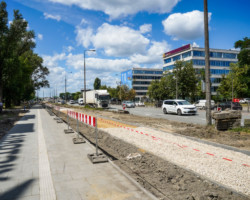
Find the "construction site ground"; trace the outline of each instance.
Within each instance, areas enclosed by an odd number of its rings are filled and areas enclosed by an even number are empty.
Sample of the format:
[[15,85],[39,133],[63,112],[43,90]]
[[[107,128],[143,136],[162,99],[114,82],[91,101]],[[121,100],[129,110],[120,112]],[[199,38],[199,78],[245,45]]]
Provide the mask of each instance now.
[[[232,188],[224,187],[225,185],[194,172],[177,164],[161,158],[161,155],[155,155],[138,146],[120,139],[114,135],[108,133],[108,130],[115,130],[120,133],[123,129],[135,130],[140,127],[146,127],[146,129],[181,135],[195,140],[211,142],[212,145],[222,144],[222,148],[232,148],[237,151],[241,151],[249,155],[250,151],[250,134],[245,132],[218,131],[212,126],[207,127],[197,125],[174,122],[169,120],[144,117],[116,112],[105,111],[88,109],[84,109],[80,107],[70,107],[75,111],[98,117],[98,127],[99,133],[98,142],[101,149],[110,156],[119,167],[131,176],[145,188],[160,199],[249,199],[249,195],[237,191]],[[80,123],[80,132],[90,141],[95,145],[95,138],[94,129],[90,127]],[[76,128],[76,121],[69,118],[71,126]],[[248,175],[250,171],[249,165],[245,164]],[[60,113],[62,118],[67,121],[66,115]],[[249,163],[249,156],[246,161]]]
[[[246,132],[217,131],[213,126],[206,127],[197,125],[174,122],[169,120],[152,118],[101,110],[84,109],[80,107],[75,107],[65,106],[71,109],[83,113],[98,117],[98,132],[99,134],[98,141],[100,149],[118,166],[159,199],[250,199],[248,192],[240,192],[199,174],[177,164],[164,159],[160,155],[156,155],[144,149],[129,142],[122,140],[115,136],[109,133],[111,129],[120,132],[126,128],[130,130],[139,130],[138,127],[143,127],[149,130],[171,133],[178,136],[190,137],[194,140],[208,141],[214,144],[224,144],[226,148],[230,147],[237,148],[236,151],[243,152],[249,156],[250,144],[250,134]],[[80,123],[79,128],[80,133],[93,144],[95,144],[95,139],[94,128]],[[60,112],[56,110],[53,111],[66,122],[68,119],[72,129],[77,130],[77,124],[75,119],[67,118],[65,109]],[[0,121],[2,130],[2,136],[12,124],[7,116],[6,119]],[[250,168],[249,164],[249,160],[246,160],[244,170],[248,170],[245,179],[249,179]]]

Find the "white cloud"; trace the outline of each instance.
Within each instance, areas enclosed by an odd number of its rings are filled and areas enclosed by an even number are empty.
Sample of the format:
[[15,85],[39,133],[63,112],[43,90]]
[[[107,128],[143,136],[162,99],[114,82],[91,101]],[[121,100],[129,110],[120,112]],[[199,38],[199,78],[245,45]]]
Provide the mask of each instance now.
[[111,25],[105,23],[100,27],[98,28],[97,33],[93,38],[93,43],[96,49],[97,48],[103,48],[106,55],[111,56],[129,56],[136,52],[141,53],[145,52],[145,49],[147,45],[148,45],[150,41],[139,32],[128,27],[122,26],[123,27]]
[[143,34],[146,33],[151,32],[152,28],[152,25],[150,24],[145,24],[141,26],[140,25],[140,29],[139,27],[141,33]]
[[75,49],[71,46],[68,46],[67,49],[68,52],[70,52]]
[[164,53],[170,50],[170,46],[166,41],[160,42],[153,41],[152,44],[148,50],[146,55],[139,54],[135,54],[132,56],[130,58],[133,63],[144,64],[159,64],[163,62],[162,57],[163,53]]
[[77,30],[75,31],[77,35],[76,38],[77,44],[80,45],[81,45],[86,48],[91,44],[93,34],[93,30],[90,28],[88,28],[84,29],[79,26],[75,29]]
[[[134,64],[131,60],[127,59],[105,59],[90,57],[86,57],[88,58],[85,58],[86,69],[92,71],[92,73],[96,74],[98,72],[105,72],[103,71],[110,72],[119,72],[128,69],[132,67],[139,67],[139,65],[138,64]],[[67,56],[66,65],[72,67],[77,70],[83,70],[84,64],[84,58],[83,54],[79,54],[73,55],[74,54],[70,54]]]
[[39,40],[43,40],[43,35],[42,34],[38,34],[38,38]]
[[192,46],[195,47],[201,47],[195,42],[193,42]]
[[84,46],[85,48],[89,47],[92,42],[95,49],[104,49],[104,53],[109,56],[131,56],[136,52],[141,53],[145,53],[146,48],[150,41],[145,37],[138,31],[125,26],[117,26],[104,23],[97,30],[96,34],[93,34],[93,30],[90,28],[82,29],[79,25],[76,29],[77,37],[76,35],[76,40],[78,44]]
[[59,15],[53,15],[46,13],[44,13],[45,20],[46,19],[51,19],[59,21],[61,20],[61,16]]
[[126,0],[106,0],[102,1],[98,0],[49,0],[52,2],[60,3],[68,6],[75,5],[80,7],[84,9],[102,11],[108,15],[112,18],[116,18],[133,14],[135,14],[139,12],[144,11],[152,13],[166,13],[170,12],[173,8],[180,0]]
[[[174,40],[182,39],[187,40],[191,40],[196,39],[203,36],[204,30],[204,13],[197,10],[193,10],[195,11],[184,13],[176,13],[171,15],[166,19],[162,22],[162,23],[164,27],[164,31],[167,35],[171,35],[172,36]],[[211,13],[209,13],[209,22],[211,18]]]

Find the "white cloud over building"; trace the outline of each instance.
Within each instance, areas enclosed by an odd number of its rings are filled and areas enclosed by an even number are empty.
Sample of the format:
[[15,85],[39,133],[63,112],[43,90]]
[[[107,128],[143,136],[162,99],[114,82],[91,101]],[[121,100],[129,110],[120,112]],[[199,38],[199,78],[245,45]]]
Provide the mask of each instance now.
[[[162,23],[164,27],[164,32],[168,35],[172,36],[173,40],[177,40],[181,39],[186,40],[193,40],[202,37],[204,33],[204,13],[200,11],[196,10],[193,10],[195,11],[184,13],[177,13],[171,14],[168,18],[163,21],[162,22]],[[212,13],[209,13],[209,22],[211,18]]]

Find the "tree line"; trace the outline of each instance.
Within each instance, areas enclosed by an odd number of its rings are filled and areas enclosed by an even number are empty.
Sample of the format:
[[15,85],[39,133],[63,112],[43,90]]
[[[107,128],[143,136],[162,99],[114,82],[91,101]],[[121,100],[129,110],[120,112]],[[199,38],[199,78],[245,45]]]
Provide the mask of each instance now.
[[7,5],[5,1],[1,1],[0,6],[0,102],[4,102],[6,108],[11,107],[13,105],[20,105],[20,102],[29,100],[35,97],[35,91],[43,87],[49,87],[49,83],[46,79],[46,76],[50,73],[47,67],[43,66],[43,59],[39,55],[34,52],[35,45],[35,32],[32,30],[28,30],[28,23],[23,17],[19,10],[13,10],[13,20],[8,26],[8,13],[6,9]]

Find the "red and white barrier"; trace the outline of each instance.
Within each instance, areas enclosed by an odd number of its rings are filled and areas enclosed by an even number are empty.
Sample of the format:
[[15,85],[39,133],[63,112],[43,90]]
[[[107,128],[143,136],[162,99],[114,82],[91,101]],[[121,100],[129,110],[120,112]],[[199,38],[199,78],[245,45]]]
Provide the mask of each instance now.
[[76,119],[77,119],[83,123],[84,123],[91,126],[95,127],[96,125],[96,118],[92,116],[77,112],[69,110],[67,110],[67,115],[68,113],[69,117]]

